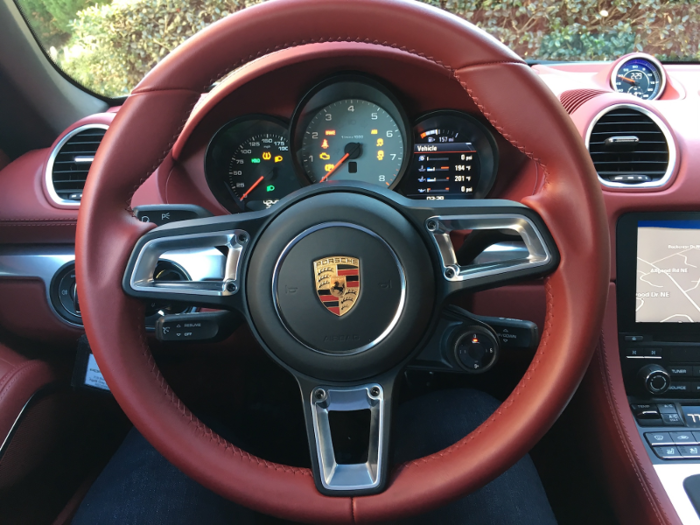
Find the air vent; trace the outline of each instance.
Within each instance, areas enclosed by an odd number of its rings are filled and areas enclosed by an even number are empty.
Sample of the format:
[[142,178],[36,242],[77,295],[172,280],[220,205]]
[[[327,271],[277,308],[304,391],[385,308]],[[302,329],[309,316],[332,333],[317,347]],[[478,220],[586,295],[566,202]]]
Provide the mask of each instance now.
[[673,172],[676,156],[675,147],[669,130],[657,116],[645,109],[635,105],[619,105],[607,109],[594,120],[586,140],[588,149],[601,181],[604,185],[612,187],[654,187],[661,186],[667,182]]
[[74,207],[79,205],[86,179],[96,152],[107,130],[107,125],[92,124],[77,128],[66,135],[58,144],[52,153],[47,166],[46,175],[46,181],[48,192],[54,202],[63,207]]

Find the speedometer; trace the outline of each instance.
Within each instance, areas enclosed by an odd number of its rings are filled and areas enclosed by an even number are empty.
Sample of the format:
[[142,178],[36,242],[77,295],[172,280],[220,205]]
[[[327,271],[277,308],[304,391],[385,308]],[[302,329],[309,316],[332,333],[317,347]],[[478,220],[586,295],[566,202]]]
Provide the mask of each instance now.
[[379,83],[360,75],[343,75],[323,84],[312,91],[300,105],[293,120],[294,132],[292,145],[298,166],[313,183],[349,180],[361,181],[392,189],[398,182],[406,167],[409,157],[409,140],[405,116],[391,96]]
[[645,100],[650,100],[658,98],[664,91],[666,80],[663,67],[654,57],[643,54],[635,54],[620,62],[613,71],[611,81],[612,87],[618,92],[630,94]]
[[215,196],[232,211],[266,209],[277,203],[280,198],[300,188],[300,183],[295,173],[287,137],[287,128],[282,122],[268,116],[248,116],[233,121],[219,130],[212,140],[206,154],[205,169],[207,180]]

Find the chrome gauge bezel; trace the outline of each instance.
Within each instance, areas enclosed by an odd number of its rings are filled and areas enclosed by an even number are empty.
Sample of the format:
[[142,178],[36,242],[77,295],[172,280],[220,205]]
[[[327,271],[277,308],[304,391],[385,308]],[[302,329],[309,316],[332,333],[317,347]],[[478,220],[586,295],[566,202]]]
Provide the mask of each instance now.
[[621,59],[613,69],[610,76],[609,81],[611,87],[614,92],[625,94],[624,92],[618,90],[616,83],[616,79],[620,69],[633,60],[646,60],[659,72],[660,80],[659,79],[660,84],[659,88],[653,96],[646,99],[635,97],[640,99],[649,101],[658,99],[662,96],[665,90],[667,82],[667,76],[664,68],[660,61],[653,56],[643,53],[634,53],[627,55],[622,60]]
[[293,159],[297,173],[305,177],[309,184],[315,183],[304,167],[301,158],[301,154],[303,147],[303,136],[313,118],[324,108],[334,103],[348,99],[361,99],[378,105],[391,116],[396,123],[402,136],[404,155],[396,177],[387,189],[393,190],[399,185],[408,167],[412,151],[412,129],[403,107],[397,98],[383,83],[371,76],[360,73],[345,73],[328,78],[316,85],[304,96],[295,109],[290,126],[290,145]]

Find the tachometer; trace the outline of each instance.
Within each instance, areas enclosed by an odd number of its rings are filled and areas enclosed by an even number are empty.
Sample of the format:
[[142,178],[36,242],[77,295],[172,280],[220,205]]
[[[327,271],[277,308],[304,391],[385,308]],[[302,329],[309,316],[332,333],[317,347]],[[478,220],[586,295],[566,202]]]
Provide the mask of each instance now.
[[404,115],[382,87],[367,79],[356,80],[344,77],[318,88],[300,106],[295,118],[296,126],[294,146],[298,163],[311,182],[319,183],[328,181],[355,180],[379,185],[386,188],[393,188],[405,169],[408,159],[408,142]]
[[258,210],[268,208],[276,203],[282,197],[300,188],[300,183],[294,172],[294,168],[290,154],[286,125],[270,117],[255,116],[242,118],[231,122],[218,131],[207,150],[206,161],[206,176],[212,190],[222,203],[227,206],[232,200],[239,209]]
[[650,100],[657,98],[663,93],[666,81],[664,70],[661,64],[654,57],[643,54],[635,54],[620,62],[613,71],[611,81],[612,87],[618,92],[631,94],[641,99]]

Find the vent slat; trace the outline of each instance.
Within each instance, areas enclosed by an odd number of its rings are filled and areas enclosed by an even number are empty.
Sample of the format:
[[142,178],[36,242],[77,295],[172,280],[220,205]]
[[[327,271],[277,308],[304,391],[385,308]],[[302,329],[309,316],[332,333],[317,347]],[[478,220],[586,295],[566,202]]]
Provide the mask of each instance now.
[[107,130],[99,128],[94,128],[81,131],[72,136],[62,145],[60,150],[55,156],[52,168],[52,182],[57,195],[67,201],[72,196],[82,193],[87,177],[91,163],[87,162],[75,163],[75,157],[94,157],[94,156]]
[[[83,169],[79,170],[75,169],[77,170],[54,170],[53,172],[54,176],[58,174],[58,175],[63,174],[79,174],[86,175],[90,171]],[[54,179],[55,181],[55,176]]]
[[[631,109],[617,109],[609,112],[601,117],[596,123],[589,136],[589,152],[600,178],[609,180],[625,175],[642,175],[648,177],[650,182],[661,180],[667,172],[669,160],[669,146],[665,135],[656,122],[642,112]],[[618,145],[606,143],[606,139],[618,136],[636,136],[640,141],[633,144],[627,143]],[[630,186],[635,184],[631,181]]]

